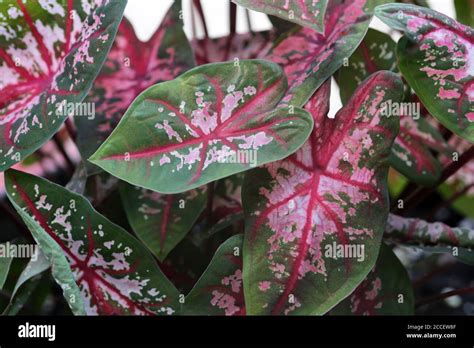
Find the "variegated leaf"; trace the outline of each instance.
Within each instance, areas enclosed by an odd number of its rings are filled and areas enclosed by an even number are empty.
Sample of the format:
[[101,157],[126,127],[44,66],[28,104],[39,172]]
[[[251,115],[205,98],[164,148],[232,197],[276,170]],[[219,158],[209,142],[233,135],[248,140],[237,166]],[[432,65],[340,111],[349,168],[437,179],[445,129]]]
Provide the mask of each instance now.
[[[32,233],[52,267],[52,271],[56,280],[63,288],[67,300],[71,307],[82,305],[86,314],[129,314],[142,315],[171,314],[176,310],[177,290],[162,273],[152,257],[141,243],[118,226],[112,223],[96,212],[85,198],[43,179],[9,169],[6,173],[6,182],[8,197]],[[81,293],[75,291],[76,283]],[[75,313],[81,314],[80,310],[76,308]]]
[[237,235],[232,237],[222,244],[216,252],[208,267],[189,294],[185,298],[184,313],[191,315],[224,315],[228,316],[245,315],[246,312],[245,307],[243,291],[242,266],[242,235]]
[[310,28],[301,28],[291,32],[283,39],[278,42],[267,57],[269,59],[281,65],[289,79],[289,91],[284,100],[292,105],[303,106],[313,93],[324,81],[338,70],[357,48],[366,33],[372,17],[370,10],[370,1],[362,0],[347,1],[339,0],[330,0],[325,17],[325,31],[324,35],[317,32]]
[[[383,117],[380,108],[387,100],[400,101],[403,91],[403,84],[395,74],[388,72],[379,72],[368,78],[357,90],[347,105],[337,113],[333,120],[327,117],[330,82],[322,86],[306,106],[313,114],[315,127],[309,141],[296,153],[287,159],[267,165],[247,176],[244,183],[243,196],[246,223],[244,251],[244,287],[248,314],[323,314],[352,292],[372,268],[376,260],[388,212],[387,178],[390,149],[398,130],[398,119]],[[340,250],[345,251],[341,258]]]
[[285,20],[293,22],[300,25],[308,27],[321,33],[324,33],[324,17],[328,4],[328,0],[246,0],[231,0],[237,4],[253,10],[276,16]]
[[161,262],[163,261],[174,247],[185,237],[201,214],[206,205],[207,197],[206,186],[179,194],[175,195],[165,195],[121,182],[120,187],[121,198],[130,224],[136,234]]
[[203,185],[207,183],[287,156],[297,150],[307,138],[313,126],[311,116],[303,109],[287,107],[275,108],[286,90],[287,82],[282,70],[276,64],[260,60],[245,60],[235,63],[216,63],[194,68],[172,81],[158,84],[148,89],[136,99],[112,134],[90,160],[115,176],[133,184],[162,193],[180,193]]
[[2,135],[0,142],[0,171],[3,171],[32,153],[53,136],[68,116],[73,115],[76,108],[87,94],[97,73],[100,69],[113,42],[126,2],[122,0],[109,1],[105,0],[83,1],[63,0],[37,1],[5,0],[0,3],[0,129]]
[[439,222],[430,223],[420,219],[414,218],[405,218],[394,214],[390,214],[385,231],[386,237],[398,243],[410,245],[418,247],[430,252],[447,252],[459,258],[460,260],[470,264],[474,264],[474,230],[460,227],[453,228],[443,223]]
[[419,97],[431,115],[435,117],[446,127],[455,133],[469,140],[474,143],[474,30],[457,22],[450,18],[431,9],[403,4],[390,4],[377,7],[376,12],[378,17],[393,28],[404,31],[406,35],[399,40],[397,51],[400,71]]
[[[114,44],[100,73],[86,101],[95,104],[95,114],[88,117],[79,117],[75,119],[78,129],[78,146],[84,159],[89,158],[109,135],[116,126],[132,102],[142,91],[156,83],[173,79],[194,65],[191,48],[184,33],[182,20],[180,19],[181,1],[176,1],[166,15],[158,29],[147,42],[143,42],[138,39],[131,24],[125,18],[121,23]],[[98,168],[88,163],[88,173],[97,172]]]
[[383,243],[375,266],[369,274],[350,296],[334,308],[330,313],[336,315],[414,315],[414,294],[410,279],[405,268],[397,257],[389,247]]

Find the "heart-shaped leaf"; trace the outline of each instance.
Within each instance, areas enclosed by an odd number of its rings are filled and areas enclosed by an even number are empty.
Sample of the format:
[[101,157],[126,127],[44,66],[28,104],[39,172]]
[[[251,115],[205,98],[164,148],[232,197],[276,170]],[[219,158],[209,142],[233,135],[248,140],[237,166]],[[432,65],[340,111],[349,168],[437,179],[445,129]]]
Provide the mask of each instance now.
[[243,291],[242,266],[242,249],[243,235],[237,235],[232,237],[222,244],[216,252],[208,267],[185,299],[184,313],[191,315],[224,315],[228,316],[245,315],[245,308]]
[[194,40],[192,43],[193,50],[196,58],[196,63],[199,65],[210,63],[239,59],[254,59],[262,57],[268,52],[271,47],[275,34],[271,31],[256,32],[239,34],[212,39],[208,38]]
[[[2,134],[0,141],[0,172],[23,159],[44,144],[60,127],[63,122],[80,103],[88,93],[94,79],[101,67],[111,46],[126,4],[126,0],[85,2],[68,0],[54,1],[19,1],[8,0],[0,3],[0,130]],[[79,110],[84,110],[81,103]]]
[[399,64],[399,68],[406,80],[419,97],[429,112],[435,117],[446,127],[455,133],[473,142],[474,138],[474,30],[457,22],[446,16],[430,9],[404,4],[390,4],[377,7],[376,13],[379,18],[391,27],[405,32],[405,36],[399,40],[397,52]]
[[385,231],[386,236],[392,240],[402,244],[416,246],[430,252],[445,252],[457,257],[462,261],[474,265],[474,230],[466,228],[453,228],[440,222],[430,223],[420,219],[414,218],[405,218],[394,214],[390,214]]
[[[112,223],[96,212],[85,198],[43,179],[9,169],[5,176],[8,197],[32,233],[52,267],[53,275],[65,292],[66,299],[75,313],[80,314],[85,311],[78,308],[81,303],[87,314],[134,314],[139,315],[162,314],[171,314],[176,310],[177,290],[162,273],[152,257],[141,243],[118,226]],[[76,282],[80,289],[80,294],[77,288]]]
[[90,160],[115,176],[133,184],[163,193],[179,193],[201,186],[214,180],[247,170],[255,166],[281,159],[296,151],[308,137],[313,125],[311,116],[303,109],[288,107],[275,108],[288,87],[282,69],[273,63],[260,60],[245,60],[235,63],[216,63],[194,68],[172,81],[158,84],[148,89],[136,99],[112,134]]
[[290,21],[303,26],[311,28],[316,31],[322,33],[324,32],[324,17],[328,3],[328,0],[256,0],[231,0],[237,4],[253,10],[276,16],[285,20]]
[[179,194],[175,195],[165,195],[121,182],[120,189],[123,204],[130,224],[136,234],[143,242],[157,257],[161,262],[165,259],[171,250],[185,237],[201,214],[206,205],[207,197],[206,186]]
[[[125,18],[121,23],[115,41],[104,65],[89,94],[87,101],[95,104],[95,114],[90,117],[76,117],[76,124],[78,128],[78,146],[84,159],[89,158],[110,134],[134,99],[145,89],[156,83],[173,79],[194,65],[192,51],[182,28],[183,23],[180,17],[181,1],[176,1],[164,18],[159,28],[147,42],[143,42],[138,39],[131,24]],[[88,173],[95,173],[98,168],[93,169],[89,162]]]
[[361,283],[351,295],[332,310],[330,314],[341,315],[414,315],[414,294],[410,279],[405,268],[401,263],[398,258],[388,246],[382,243],[376,264],[365,280]]
[[388,72],[378,72],[362,83],[346,106],[338,112],[334,119],[326,117],[329,106],[329,82],[323,85],[305,107],[313,113],[315,127],[309,141],[291,157],[256,170],[246,177],[242,193],[246,218],[244,253],[244,272],[247,314],[323,314],[352,292],[371,270],[377,258],[380,242],[388,214],[388,198],[387,187],[388,159],[393,141],[398,131],[398,118],[382,117],[381,106],[389,100],[399,102],[403,92],[403,84],[395,74]]
[[301,28],[289,33],[287,37],[281,40],[271,51],[268,58],[282,66],[289,81],[289,90],[285,100],[293,105],[302,106],[326,79],[336,72],[351,55],[359,45],[366,33],[372,17],[365,0],[358,0],[347,2],[340,0],[330,0],[325,17],[325,31],[324,35],[310,28]]

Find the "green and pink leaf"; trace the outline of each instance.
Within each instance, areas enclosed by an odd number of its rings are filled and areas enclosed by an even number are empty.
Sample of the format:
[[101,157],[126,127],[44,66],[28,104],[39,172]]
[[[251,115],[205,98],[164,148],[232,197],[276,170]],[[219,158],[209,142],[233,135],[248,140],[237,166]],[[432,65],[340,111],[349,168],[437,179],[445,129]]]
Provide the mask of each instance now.
[[409,84],[414,90],[429,112],[441,122],[448,129],[470,141],[474,142],[474,30],[457,22],[450,18],[433,10],[417,6],[402,4],[390,4],[377,7],[376,13],[379,18],[394,29],[405,31],[405,36],[399,40],[397,52],[400,70]]
[[296,106],[302,106],[323,83],[342,66],[344,62],[356,49],[366,34],[372,17],[370,10],[369,1],[361,0],[346,2],[339,0],[331,0],[328,6],[325,17],[325,33],[321,34],[310,28],[300,28],[290,32],[286,37],[278,42],[268,55],[267,59],[274,61],[283,67],[289,83],[289,90],[284,101]]
[[[247,176],[243,189],[244,209],[246,216],[244,267],[246,305],[248,314],[323,314],[352,292],[370,271],[375,263],[388,212],[388,198],[387,187],[388,159],[393,141],[398,132],[398,119],[383,117],[380,108],[386,101],[399,102],[402,96],[403,84],[395,74],[388,72],[380,72],[373,75],[360,86],[345,108],[341,109],[333,120],[327,117],[329,105],[329,82],[320,88],[306,107],[313,115],[315,127],[308,142],[292,156],[282,161],[271,163],[252,172],[252,176]],[[364,260],[360,262],[350,258],[341,259],[328,257],[327,250],[338,246],[364,245]]]
[[276,16],[285,20],[293,22],[302,26],[308,27],[321,33],[324,33],[324,17],[328,4],[328,0],[246,0],[231,0],[237,4],[253,10]]
[[198,281],[185,300],[184,313],[190,315],[223,315],[230,316],[245,315],[246,312],[243,293],[244,289],[242,274],[242,249],[243,235],[237,235],[230,238],[222,244],[216,252],[208,267]]
[[[46,180],[10,169],[6,174],[6,182],[8,197],[29,228],[51,265],[56,280],[63,288],[66,297],[72,307],[82,304],[84,313],[91,314],[123,314],[144,315],[171,314],[177,310],[177,290],[162,273],[151,256],[143,245],[119,226],[115,225],[96,212],[86,199]],[[76,308],[75,313],[81,314],[80,308]],[[81,290],[79,294],[75,291],[77,287]],[[68,289],[74,293],[67,293]]]
[[308,137],[313,125],[311,116],[304,109],[277,106],[287,89],[287,81],[280,67],[273,63],[260,60],[243,60],[235,64],[231,62],[210,64],[194,68],[172,81],[161,83],[149,88],[136,99],[112,134],[90,160],[115,176],[133,184],[162,193],[180,193],[203,185],[209,182],[241,172],[263,164],[284,158],[298,149]]
[[68,104],[81,102],[87,94],[110,49],[123,13],[126,1],[122,0],[113,1],[97,0],[90,2],[84,2],[68,0],[45,2],[10,0],[0,3],[0,72],[0,131],[2,135],[0,142],[0,170],[3,171],[32,153],[53,136],[69,115],[66,111]]

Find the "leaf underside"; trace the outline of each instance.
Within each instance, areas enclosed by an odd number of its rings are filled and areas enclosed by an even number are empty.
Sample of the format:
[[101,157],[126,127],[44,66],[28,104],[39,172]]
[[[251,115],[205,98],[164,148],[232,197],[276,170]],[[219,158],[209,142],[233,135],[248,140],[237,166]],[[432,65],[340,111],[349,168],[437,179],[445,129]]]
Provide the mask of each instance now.
[[440,252],[449,253],[459,258],[460,260],[469,264],[474,264],[474,240],[472,237],[474,233],[473,229],[463,228],[453,228],[443,223],[439,222],[430,223],[420,219],[414,218],[405,218],[392,214],[390,214],[385,231],[387,237],[398,243],[418,247],[429,252],[439,253]]
[[324,17],[328,4],[328,0],[294,0],[290,1],[286,0],[231,0],[237,4],[253,10],[276,16],[285,20],[304,26],[308,27],[320,33],[324,33]]

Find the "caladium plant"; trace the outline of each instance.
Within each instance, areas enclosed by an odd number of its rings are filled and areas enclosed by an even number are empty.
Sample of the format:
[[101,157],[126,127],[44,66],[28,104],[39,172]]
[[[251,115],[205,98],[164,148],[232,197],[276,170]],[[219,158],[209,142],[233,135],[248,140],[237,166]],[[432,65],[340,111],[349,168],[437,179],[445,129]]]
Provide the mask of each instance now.
[[[175,0],[150,38],[143,42],[137,22],[123,17],[125,0],[67,0],[1,1],[0,5],[0,171],[0,311],[6,315],[27,314],[122,315],[205,315],[228,316],[271,315],[396,315],[426,314],[426,304],[454,295],[467,296],[474,291],[462,272],[474,264],[473,194],[474,190],[473,56],[474,48],[472,22],[465,9],[471,5],[455,1],[459,22],[429,8],[425,1],[414,1],[422,7],[379,0],[229,0],[229,35],[215,37],[206,24],[209,8],[195,0],[187,7]],[[16,260],[9,250],[25,243],[37,251],[29,260]],[[257,32],[250,9],[267,15],[272,26]],[[424,299],[425,289],[441,284],[461,288]],[[455,265],[448,278],[430,284],[430,275],[443,273],[442,262]],[[237,31],[237,16],[246,13],[249,32]],[[374,14],[391,27],[369,28]],[[429,264],[428,275],[420,274],[420,264]],[[331,109],[339,100],[343,103],[339,111]],[[191,33],[187,32],[186,18],[191,18]],[[203,28],[197,28],[196,10]]]
[[111,46],[123,13],[126,1],[121,0],[113,1],[99,0],[90,2],[66,1],[30,1],[26,2],[9,0],[0,4],[1,23],[0,50],[0,87],[1,93],[0,102],[1,128],[2,136],[0,142],[0,167],[2,171],[25,158],[41,146],[57,131],[68,116],[74,115],[76,103],[80,103],[86,96]]

